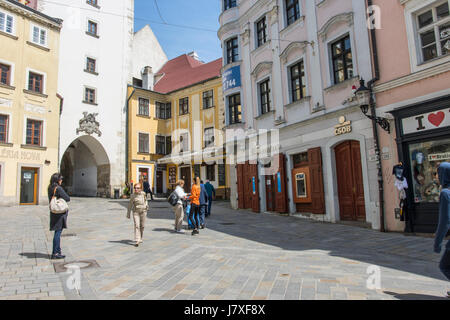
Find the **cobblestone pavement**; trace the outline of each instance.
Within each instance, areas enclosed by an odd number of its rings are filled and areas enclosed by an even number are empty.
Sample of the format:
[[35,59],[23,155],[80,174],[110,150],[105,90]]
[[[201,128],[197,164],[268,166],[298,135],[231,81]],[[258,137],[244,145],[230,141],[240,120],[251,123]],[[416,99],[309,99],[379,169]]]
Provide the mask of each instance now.
[[[75,271],[56,272],[53,263],[62,262],[50,260],[53,233],[48,230],[49,219],[47,206],[0,208],[0,299],[247,299],[286,299],[290,300],[307,299],[443,299],[444,293],[450,286],[438,269],[439,255],[432,253],[433,239],[381,232],[338,224],[328,224],[291,217],[231,210],[227,202],[215,202],[211,218],[207,218],[207,227],[197,235],[173,233],[173,212],[165,201],[152,201],[146,225],[143,244],[137,248],[133,246],[133,229],[132,220],[125,219],[127,200],[73,198],[70,204],[69,229],[64,230],[61,247],[66,257],[65,262],[95,260],[99,266],[81,270],[81,285],[78,291],[74,288]],[[380,268],[381,288],[372,290],[367,287],[368,278],[375,275],[372,265]]]

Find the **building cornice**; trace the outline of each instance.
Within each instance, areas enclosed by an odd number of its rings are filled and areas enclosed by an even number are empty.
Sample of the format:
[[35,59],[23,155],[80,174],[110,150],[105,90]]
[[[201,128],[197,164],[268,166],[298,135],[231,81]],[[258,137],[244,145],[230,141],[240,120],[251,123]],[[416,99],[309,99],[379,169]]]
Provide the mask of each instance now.
[[0,7],[4,8],[12,12],[33,20],[46,26],[54,29],[61,30],[63,21],[62,19],[53,18],[20,3],[12,0],[0,0]]

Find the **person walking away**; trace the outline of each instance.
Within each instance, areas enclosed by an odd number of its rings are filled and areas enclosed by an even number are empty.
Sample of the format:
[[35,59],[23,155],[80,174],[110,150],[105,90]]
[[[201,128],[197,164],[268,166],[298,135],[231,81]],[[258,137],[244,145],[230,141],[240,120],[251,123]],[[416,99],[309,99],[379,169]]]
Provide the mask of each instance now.
[[205,187],[208,197],[208,204],[206,213],[206,217],[209,217],[211,213],[212,202],[215,197],[215,189],[213,185],[211,184],[209,180],[206,180]]
[[[436,253],[440,253],[442,249],[442,243],[444,239],[450,228],[450,163],[444,162],[439,166],[438,171],[439,180],[442,187],[442,190],[440,196],[439,221],[435,237],[434,250]],[[440,269],[443,274],[450,280],[450,241],[448,241],[446,245],[445,251],[442,258],[440,262]],[[447,291],[447,297],[450,298],[450,291]]]
[[[53,247],[51,259],[63,259],[66,257],[62,254],[60,244],[60,240],[63,229],[67,228],[68,211],[63,214],[55,214],[50,211],[50,231],[54,231],[53,243]],[[58,199],[63,198],[66,202],[70,202],[70,198],[64,190],[61,185],[63,180],[63,175],[56,173],[51,176],[50,182],[48,188],[49,203],[54,195]]]
[[175,232],[180,233],[184,233],[183,229],[182,231],[182,226],[184,215],[183,201],[187,200],[188,196],[185,192],[184,189],[184,180],[179,180],[178,182],[177,180],[177,185],[174,192],[175,192],[178,197],[178,201],[175,207],[174,206],[175,218]]
[[189,215],[189,219],[194,226],[194,230],[192,231],[192,235],[199,234],[199,219],[200,199],[199,201],[201,190],[200,183],[200,179],[199,177],[195,177],[194,182],[195,180],[195,184],[193,184],[191,192],[191,203],[192,201],[191,207],[192,205],[191,210]]
[[148,197],[149,193],[152,201],[154,200],[153,198],[153,194],[149,184],[148,179],[146,176],[144,179],[143,185],[143,189],[145,190],[143,190],[146,194],[148,200],[149,196]]
[[146,215],[148,210],[148,203],[146,193],[142,189],[142,185],[138,182],[134,187],[134,193],[130,197],[127,214],[127,218],[130,219],[131,217],[131,212],[133,212],[134,225],[135,233],[135,246],[138,247],[140,243],[143,243],[143,235],[145,224]]
[[200,209],[199,220],[200,228],[203,229],[205,228],[205,216],[207,208],[208,202],[208,195],[206,191],[205,185],[204,185],[203,181],[200,181],[200,195],[199,199],[200,205]]

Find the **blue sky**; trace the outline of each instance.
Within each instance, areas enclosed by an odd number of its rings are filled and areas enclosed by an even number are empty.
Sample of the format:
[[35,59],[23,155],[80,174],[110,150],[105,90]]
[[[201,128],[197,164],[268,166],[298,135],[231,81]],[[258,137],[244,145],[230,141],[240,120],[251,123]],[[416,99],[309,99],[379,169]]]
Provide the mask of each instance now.
[[[209,62],[221,58],[222,54],[219,40],[217,36],[217,31],[219,27],[218,19],[221,11],[221,4],[220,0],[194,0],[188,1],[184,0],[135,0],[135,31],[139,30],[147,24],[149,24],[167,55],[170,60],[178,56],[192,51],[196,51],[202,61]],[[157,1],[161,14],[162,20],[158,12],[155,1]],[[207,30],[197,30],[192,28],[205,29]],[[194,28],[180,27],[177,26],[186,26]],[[165,21],[168,25],[164,24]]]

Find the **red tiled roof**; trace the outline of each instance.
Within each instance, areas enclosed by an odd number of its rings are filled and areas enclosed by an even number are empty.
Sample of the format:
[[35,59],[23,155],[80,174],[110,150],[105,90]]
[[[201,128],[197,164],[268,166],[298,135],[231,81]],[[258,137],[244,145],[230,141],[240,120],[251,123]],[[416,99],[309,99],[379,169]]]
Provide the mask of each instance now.
[[222,60],[221,58],[208,63],[204,63],[197,60],[188,55],[185,54],[169,61],[159,70],[155,76],[159,76],[162,75],[162,77],[154,86],[154,91],[162,93],[168,93],[220,76],[220,71],[222,67]]

